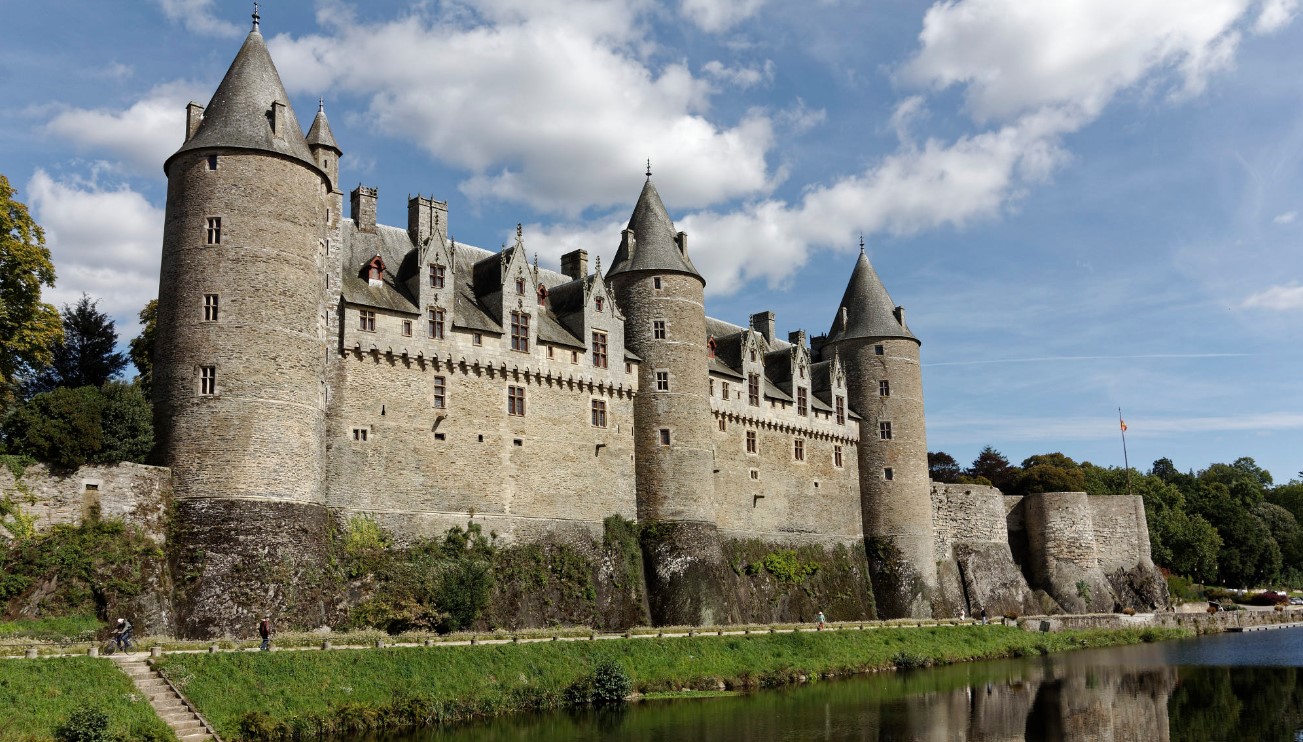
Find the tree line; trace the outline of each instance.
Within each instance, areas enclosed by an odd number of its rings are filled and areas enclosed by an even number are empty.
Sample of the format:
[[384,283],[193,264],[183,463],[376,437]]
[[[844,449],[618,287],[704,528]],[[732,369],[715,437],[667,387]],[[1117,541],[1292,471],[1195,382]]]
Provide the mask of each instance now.
[[[148,395],[153,319],[156,303],[152,301],[139,315],[146,332],[132,341],[130,355],[118,351],[118,336],[114,321],[98,309],[98,302],[85,295],[60,310],[41,300],[42,287],[53,287],[56,275],[44,234],[5,177],[0,174],[0,336],[6,338],[0,348],[0,453],[28,457],[68,470],[86,463],[144,462],[154,445],[152,410]],[[141,373],[132,381],[122,379],[130,358]]]
[[1135,494],[1143,497],[1154,563],[1171,573],[1204,584],[1217,584],[1233,587],[1260,587],[1280,583],[1303,588],[1303,472],[1287,483],[1276,484],[1270,472],[1257,465],[1251,457],[1241,457],[1230,463],[1214,463],[1199,471],[1179,472],[1169,458],[1157,459],[1146,472],[1077,462],[1062,453],[1035,454],[1016,466],[988,445],[966,469],[945,452],[928,452],[930,476],[935,482],[991,485],[1010,495],[1079,490],[1091,495]]

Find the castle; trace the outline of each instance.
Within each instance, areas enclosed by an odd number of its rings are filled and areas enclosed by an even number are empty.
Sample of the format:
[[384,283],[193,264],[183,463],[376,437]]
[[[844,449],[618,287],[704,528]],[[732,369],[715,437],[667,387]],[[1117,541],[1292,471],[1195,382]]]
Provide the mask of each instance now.
[[[530,262],[523,233],[498,253],[458,243],[450,237],[447,203],[422,196],[409,198],[405,228],[377,224],[375,188],[353,188],[346,215],[339,167],[342,153],[321,107],[305,136],[255,24],[208,105],[188,105],[185,142],[164,164],[168,184],[154,371],[156,423],[162,462],[171,468],[183,543],[178,571],[192,575],[178,620],[183,633],[199,633],[230,622],[229,586],[250,581],[254,562],[270,602],[285,601],[324,556],[322,541],[340,519],[364,514],[403,540],[435,535],[471,517],[511,541],[592,536],[612,514],[650,524],[643,541],[650,618],[657,623],[725,623],[741,615],[719,585],[726,568],[719,545],[730,539],[861,548],[880,616],[923,616],[1006,606],[1033,611],[1038,588],[1068,610],[1127,603],[1114,572],[1153,571],[1139,498],[1044,495],[1029,505],[989,488],[929,485],[919,343],[862,250],[827,335],[778,337],[774,314],[759,311],[744,327],[706,316],[703,279],[648,174],[606,272],[581,249],[562,256],[559,273]],[[1095,590],[1084,602],[1065,585],[1084,580]]]

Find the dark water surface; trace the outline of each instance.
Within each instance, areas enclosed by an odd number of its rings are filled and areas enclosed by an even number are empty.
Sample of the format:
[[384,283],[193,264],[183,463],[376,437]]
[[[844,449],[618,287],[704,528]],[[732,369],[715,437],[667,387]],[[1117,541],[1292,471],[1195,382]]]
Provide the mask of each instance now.
[[649,702],[613,712],[558,712],[496,720],[475,725],[382,738],[387,742],[624,742],[672,742],[702,740],[761,742],[912,740],[1129,740],[1162,742],[1168,740],[1303,740],[1303,628],[1215,636],[1134,647],[1079,651],[1039,658],[973,663],[933,669],[873,675],[721,698]]

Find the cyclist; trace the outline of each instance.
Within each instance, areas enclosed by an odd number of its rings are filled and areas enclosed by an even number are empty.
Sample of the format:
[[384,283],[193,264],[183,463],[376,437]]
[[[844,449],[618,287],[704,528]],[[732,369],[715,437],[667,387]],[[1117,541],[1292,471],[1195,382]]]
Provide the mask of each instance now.
[[130,651],[132,635],[132,624],[124,618],[119,618],[113,633],[113,640],[119,650],[126,651]]

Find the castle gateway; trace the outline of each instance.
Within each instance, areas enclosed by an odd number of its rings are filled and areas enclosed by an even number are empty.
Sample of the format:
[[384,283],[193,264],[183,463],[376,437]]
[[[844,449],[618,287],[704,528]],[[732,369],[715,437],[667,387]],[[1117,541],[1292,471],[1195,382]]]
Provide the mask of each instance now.
[[365,514],[403,541],[436,535],[471,518],[510,541],[593,539],[611,514],[641,522],[650,620],[672,625],[757,619],[726,584],[733,575],[723,547],[739,541],[826,548],[852,554],[867,596],[835,618],[953,615],[959,610],[1109,609],[1146,600],[1133,586],[1154,576],[1139,498],[1090,498],[1071,492],[1010,499],[989,488],[930,485],[918,341],[861,249],[827,335],[778,337],[774,314],[759,311],[744,326],[706,316],[703,278],[692,262],[688,236],[677,230],[649,174],[606,272],[581,249],[563,256],[559,272],[539,268],[518,228],[513,246],[496,253],[451,240],[447,204],[421,195],[408,199],[406,226],[377,224],[375,188],[340,189],[341,149],[320,107],[305,136],[256,23],[207,106],[188,105],[185,143],[164,164],[168,188],[160,286],[154,390],[162,462],[171,467],[177,500],[178,630],[189,635],[227,630],[268,607],[302,626],[327,621],[332,597],[317,594],[332,531],[342,520]]

